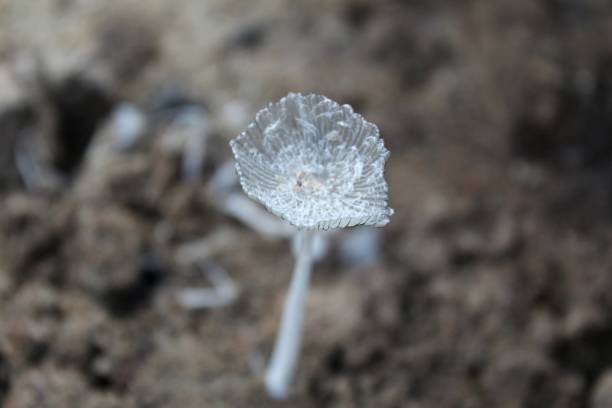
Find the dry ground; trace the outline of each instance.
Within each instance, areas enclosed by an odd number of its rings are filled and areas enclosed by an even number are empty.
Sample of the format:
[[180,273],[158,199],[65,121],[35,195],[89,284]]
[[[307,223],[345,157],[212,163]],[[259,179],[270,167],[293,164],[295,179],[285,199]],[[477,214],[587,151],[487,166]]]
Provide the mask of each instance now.
[[[602,0],[490,1],[208,0],[147,1],[57,0],[46,1],[0,0],[0,404],[10,408],[45,407],[61,408],[267,406],[412,407],[612,407],[612,183],[612,5]],[[260,106],[291,91],[317,92],[349,104],[379,126],[391,154],[387,170],[395,216],[384,230],[374,263],[355,266],[341,256],[342,237],[333,238],[327,257],[317,265],[309,300],[303,353],[292,399],[286,404],[268,401],[257,376],[258,362],[269,355],[292,265],[288,241],[266,239],[219,211],[206,183],[231,154],[226,142],[242,130]],[[241,289],[238,300],[228,307],[192,312],[178,305],[176,294],[181,288],[206,285],[201,276],[175,259],[178,248],[202,237],[217,237],[210,259],[225,268]],[[201,180],[188,182],[181,175],[182,148],[173,143],[173,116],[189,105],[203,109],[211,125]],[[105,140],[113,139],[112,114],[125,101],[144,111],[148,125],[144,143],[103,157]],[[26,177],[19,159],[34,163]]]

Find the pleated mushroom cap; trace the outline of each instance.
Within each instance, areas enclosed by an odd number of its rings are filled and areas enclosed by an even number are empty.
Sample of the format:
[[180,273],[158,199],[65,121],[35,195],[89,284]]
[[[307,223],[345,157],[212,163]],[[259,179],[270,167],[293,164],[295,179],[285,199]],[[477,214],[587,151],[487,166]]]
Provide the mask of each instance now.
[[230,142],[242,188],[249,197],[261,203],[271,212],[299,228],[310,229],[326,229],[360,225],[385,226],[393,212],[388,206],[388,187],[384,177],[384,165],[389,153],[380,137],[377,126],[367,121],[348,105],[341,105],[321,95],[291,93],[278,102],[272,103],[257,113],[255,121],[242,133]]

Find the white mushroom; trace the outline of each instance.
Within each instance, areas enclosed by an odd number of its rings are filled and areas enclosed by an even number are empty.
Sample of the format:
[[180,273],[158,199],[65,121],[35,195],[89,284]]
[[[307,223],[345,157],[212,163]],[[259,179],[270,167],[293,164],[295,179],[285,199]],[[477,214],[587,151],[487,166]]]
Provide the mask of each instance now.
[[313,260],[313,242],[316,231],[360,225],[385,226],[393,212],[388,206],[388,188],[384,176],[384,165],[389,153],[380,137],[378,128],[358,114],[348,105],[341,105],[323,96],[291,93],[276,103],[272,103],[257,113],[255,122],[249,125],[248,129],[230,142],[242,188],[249,197],[261,203],[271,212],[297,227],[299,233],[297,260],[276,343],[265,377],[265,385],[270,396],[281,399],[287,397],[299,349],[304,306]]

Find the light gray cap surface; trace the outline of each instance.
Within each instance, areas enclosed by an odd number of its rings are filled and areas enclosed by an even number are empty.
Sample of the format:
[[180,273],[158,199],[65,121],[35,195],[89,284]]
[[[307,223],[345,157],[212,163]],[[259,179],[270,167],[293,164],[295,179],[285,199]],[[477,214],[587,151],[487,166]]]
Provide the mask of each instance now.
[[272,103],[257,113],[255,121],[242,133],[230,142],[242,187],[248,196],[264,205],[268,210],[299,228],[312,229],[326,229],[360,225],[385,226],[393,212],[388,206],[388,187],[384,177],[384,164],[389,155],[380,136],[377,126],[367,121],[348,105],[341,105],[321,95],[291,93],[278,102]]

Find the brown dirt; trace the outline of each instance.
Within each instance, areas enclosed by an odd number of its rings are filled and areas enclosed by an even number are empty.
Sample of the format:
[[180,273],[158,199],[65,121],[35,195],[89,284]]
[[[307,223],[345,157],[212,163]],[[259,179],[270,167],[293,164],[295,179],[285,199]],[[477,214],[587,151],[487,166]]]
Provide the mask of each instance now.
[[[69,408],[246,406],[433,407],[612,407],[612,256],[610,251],[612,218],[612,5],[598,0],[377,1],[321,0],[239,2],[235,0],[151,0],[144,11],[141,1],[54,0],[43,2],[0,0],[0,329],[0,406]],[[332,238],[329,254],[316,267],[308,308],[303,351],[292,397],[287,403],[270,401],[263,392],[257,363],[270,354],[293,261],[288,241],[263,238],[217,209],[207,181],[230,156],[227,141],[241,131],[261,105],[290,91],[316,92],[350,104],[379,126],[391,155],[387,170],[395,216],[383,231],[380,255],[372,265],[351,267],[337,252],[342,236]],[[240,288],[239,298],[228,307],[199,311],[187,310],[176,301],[179,289],[208,284],[192,267],[177,261],[176,253],[185,244],[205,237],[217,237],[210,259],[225,268]],[[211,125],[205,165],[197,183],[181,178],[180,131],[171,120],[186,105],[204,109]],[[110,115],[125,100],[142,109],[149,123],[144,140],[118,153],[104,144],[114,137]],[[32,178],[23,177],[23,156],[34,164]]]

